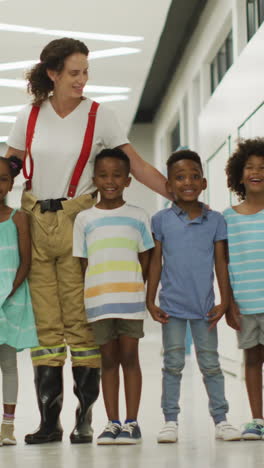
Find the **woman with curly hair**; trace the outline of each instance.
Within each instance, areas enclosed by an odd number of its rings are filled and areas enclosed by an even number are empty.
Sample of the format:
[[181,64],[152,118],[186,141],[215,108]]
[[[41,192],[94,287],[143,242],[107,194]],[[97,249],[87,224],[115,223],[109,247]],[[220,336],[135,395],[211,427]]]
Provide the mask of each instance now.
[[62,429],[59,418],[63,400],[63,379],[62,370],[66,357],[68,344],[71,353],[74,390],[79,402],[76,414],[76,424],[70,436],[71,443],[87,443],[92,441],[91,408],[99,393],[100,354],[86,319],[83,296],[83,275],[79,259],[72,257],[72,227],[76,213],[93,206],[96,201],[96,188],[93,182],[94,157],[101,149],[121,147],[130,159],[132,173],[138,180],[157,192],[166,195],[165,177],[140,157],[130,144],[114,113],[103,105],[99,105],[83,95],[88,78],[88,47],[82,42],[72,38],[64,38],[51,41],[41,52],[39,61],[28,74],[28,89],[33,97],[33,105],[27,105],[21,110],[9,137],[7,157],[15,156],[23,161],[27,153],[31,166],[27,162],[24,172],[29,181],[22,197],[22,207],[30,216],[32,243],[32,263],[29,280],[40,346],[32,350],[36,390],[41,419],[41,424],[37,431],[26,435],[25,441],[29,444],[36,444],[62,440]]
[[253,419],[250,423],[246,424],[242,433],[242,438],[247,440],[264,438],[264,428],[262,386],[262,371],[264,359],[264,224],[264,137],[240,141],[233,155],[229,158],[226,168],[228,186],[240,199],[241,203],[225,210],[224,215],[228,225],[229,266],[230,278],[233,291],[233,300],[227,318],[228,324],[237,330],[239,348],[245,350],[245,376],[248,396]]

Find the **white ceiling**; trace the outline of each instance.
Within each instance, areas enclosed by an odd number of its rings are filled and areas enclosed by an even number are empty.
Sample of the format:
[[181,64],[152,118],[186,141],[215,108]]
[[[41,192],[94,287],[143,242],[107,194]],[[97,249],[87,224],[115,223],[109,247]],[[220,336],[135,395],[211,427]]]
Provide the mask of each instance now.
[[[0,0],[0,133],[0,138],[9,134],[12,123],[1,122],[5,118],[15,116],[16,112],[4,112],[4,118],[1,107],[25,104],[30,99],[23,88],[1,86],[2,79],[23,80],[25,71],[21,69],[9,70],[1,70],[1,64],[29,60],[37,60],[42,49],[48,42],[55,38],[65,36],[75,36],[68,31],[81,32],[78,38],[86,43],[92,53],[101,50],[121,48],[139,49],[138,52],[119,56],[99,58],[91,58],[89,68],[89,80],[88,85],[121,87],[130,89],[130,91],[114,92],[87,92],[87,96],[93,97],[117,94],[124,96],[122,101],[114,101],[107,104],[116,110],[122,123],[128,130],[133,120],[141,95],[167,15],[171,0]],[[21,32],[7,31],[7,25],[25,26],[44,29],[41,34],[34,32]],[[111,35],[134,36],[130,41],[127,36],[122,43],[117,38],[113,39],[101,40],[90,37],[88,33],[95,33]],[[62,31],[54,35],[53,30]]]

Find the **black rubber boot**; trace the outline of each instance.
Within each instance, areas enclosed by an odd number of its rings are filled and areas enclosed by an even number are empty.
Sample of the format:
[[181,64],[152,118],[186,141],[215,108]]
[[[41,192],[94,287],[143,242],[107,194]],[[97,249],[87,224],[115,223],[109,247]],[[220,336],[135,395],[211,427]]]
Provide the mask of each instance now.
[[92,416],[92,407],[99,394],[100,373],[100,369],[81,366],[72,368],[74,380],[74,392],[79,400],[79,405],[76,411],[76,424],[70,436],[71,443],[88,443],[92,442],[93,436],[93,430],[91,426]]
[[41,419],[39,428],[33,433],[25,435],[25,442],[28,444],[40,444],[57,441],[61,441],[63,432],[59,418],[62,407],[63,395],[63,367],[38,366],[34,367],[35,383],[37,398]]

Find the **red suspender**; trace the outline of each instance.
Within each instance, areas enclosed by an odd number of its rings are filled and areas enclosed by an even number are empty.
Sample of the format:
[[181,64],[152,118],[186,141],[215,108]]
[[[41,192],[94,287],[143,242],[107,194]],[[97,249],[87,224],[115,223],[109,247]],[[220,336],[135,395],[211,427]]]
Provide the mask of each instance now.
[[[26,188],[27,190],[31,189],[31,182],[33,174],[34,164],[33,159],[31,153],[31,145],[37,119],[40,108],[39,106],[32,106],[28,121],[26,135],[26,144],[25,155],[23,161],[23,174],[25,179],[27,179],[26,182]],[[29,158],[29,173],[27,172],[26,163],[26,159],[28,154]]]
[[[81,176],[85,166],[90,156],[94,132],[97,110],[100,104],[93,101],[88,116],[88,121],[86,129],[83,143],[80,155],[76,164],[70,183],[68,191],[68,197],[72,197],[75,195],[79,180]],[[32,106],[28,121],[26,135],[26,147],[25,156],[23,162],[23,174],[26,180],[27,178],[26,185],[27,190],[31,189],[31,184],[33,173],[34,166],[33,159],[31,153],[31,145],[38,115],[40,108],[39,106]],[[28,174],[26,167],[26,158],[28,154],[29,160],[30,169]]]
[[99,104],[93,101],[91,107],[90,111],[88,115],[88,121],[84,138],[83,144],[80,155],[75,167],[70,183],[67,195],[72,198],[75,194],[79,180],[82,174],[84,168],[90,156],[94,132],[96,116],[97,111]]

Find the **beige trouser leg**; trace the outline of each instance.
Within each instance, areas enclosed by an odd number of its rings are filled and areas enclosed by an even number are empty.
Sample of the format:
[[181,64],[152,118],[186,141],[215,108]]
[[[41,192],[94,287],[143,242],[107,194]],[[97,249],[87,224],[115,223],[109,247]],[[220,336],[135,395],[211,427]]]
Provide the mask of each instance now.
[[[64,203],[65,209],[54,212],[40,213],[40,206],[30,194],[24,193],[22,201],[23,209],[31,214],[32,256],[32,263],[29,281],[40,346],[32,349],[32,359],[34,365],[62,366],[66,358],[66,343],[70,346],[72,357],[73,366],[80,366],[99,367],[100,363],[99,349],[95,344],[93,337],[85,316],[83,293],[83,279],[79,259],[72,257],[72,227],[74,215],[80,210],[80,198]],[[86,209],[88,202],[91,207],[93,200],[87,196],[83,199]]]

